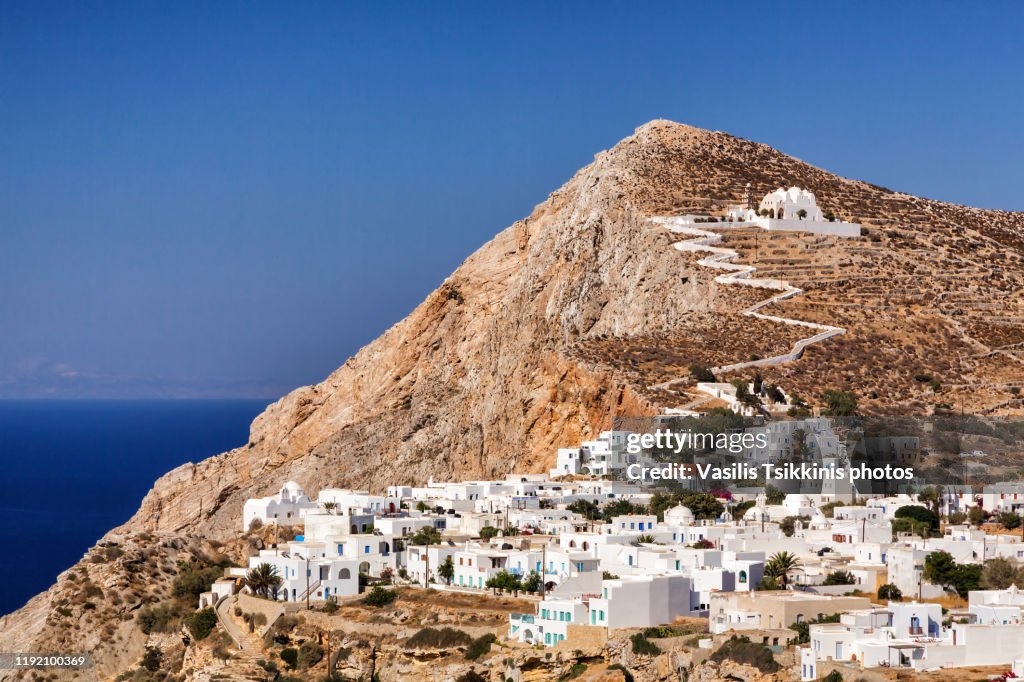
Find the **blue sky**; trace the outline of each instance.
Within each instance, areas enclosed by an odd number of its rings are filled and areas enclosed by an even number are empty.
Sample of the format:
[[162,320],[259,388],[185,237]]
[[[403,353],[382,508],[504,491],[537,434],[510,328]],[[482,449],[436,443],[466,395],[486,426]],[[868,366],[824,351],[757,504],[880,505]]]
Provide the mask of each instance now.
[[410,310],[475,248],[530,210],[581,166],[649,119],[667,118],[755,139],[830,170],[912,193],[985,207],[1023,210],[1024,7],[1019,3],[374,3],[4,3],[0,15],[0,396],[90,396],[276,395],[291,387],[317,381]]

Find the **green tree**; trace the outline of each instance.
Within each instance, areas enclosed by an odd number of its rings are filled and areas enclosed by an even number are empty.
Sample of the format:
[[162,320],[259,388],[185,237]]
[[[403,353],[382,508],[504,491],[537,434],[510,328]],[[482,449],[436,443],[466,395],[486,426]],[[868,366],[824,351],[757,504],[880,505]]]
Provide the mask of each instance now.
[[708,383],[717,381],[716,380],[715,376],[710,369],[705,366],[695,364],[690,366],[690,372],[696,382]]
[[363,603],[373,606],[380,607],[393,603],[397,597],[397,593],[393,590],[389,590],[378,585],[373,587],[371,591],[363,599]]
[[942,494],[941,488],[936,486],[928,486],[921,491],[918,495],[918,500],[926,505],[934,514],[938,518],[940,514],[940,509]]
[[793,462],[800,463],[804,461],[807,454],[807,432],[803,429],[795,429],[792,434],[793,446]]
[[794,640],[790,640],[790,643],[797,644],[806,644],[810,642],[809,627],[814,624],[833,623],[838,623],[841,615],[838,613],[793,623],[788,628],[797,632],[797,636]]
[[[158,647],[147,646],[141,661],[141,667],[147,671],[152,673],[160,670],[162,661],[162,652]],[[133,676],[133,679],[138,676]]]
[[934,584],[942,586],[951,585],[953,578],[953,574],[957,564],[950,553],[943,551],[937,551],[926,555],[923,573],[924,579]]
[[650,497],[649,505],[650,513],[656,515],[659,521],[664,521],[664,512],[673,507],[677,504],[677,499],[675,496],[663,493],[656,493]]
[[441,539],[441,535],[439,531],[431,526],[426,526],[421,528],[409,538],[410,544],[420,546],[436,544],[440,543]]
[[283,648],[279,655],[282,660],[286,665],[288,669],[293,670],[297,667],[298,657],[298,650],[292,647]]
[[845,503],[841,501],[834,501],[823,505],[819,508],[823,515],[828,518],[834,518],[834,511],[836,507],[840,507],[845,506]]
[[179,572],[172,585],[172,593],[174,597],[183,601],[192,607],[197,607],[199,603],[199,596],[203,593],[209,591],[215,580],[223,575],[224,569],[222,565],[207,565],[189,562],[180,562],[178,566]]
[[953,588],[961,597],[966,598],[970,591],[978,589],[981,583],[982,573],[982,567],[974,564],[957,564],[949,553],[942,551],[937,551],[926,555],[923,575],[924,579],[943,588]]
[[692,492],[684,495],[680,498],[680,503],[691,510],[696,520],[710,519],[714,519],[720,516],[724,511],[724,506],[720,500],[709,493],[701,492]]
[[988,514],[983,508],[976,506],[977,507],[972,507],[968,510],[967,517],[969,523],[974,526],[979,526],[987,520]]
[[785,493],[781,490],[769,484],[765,488],[766,501],[770,505],[781,505],[785,499]]
[[497,528],[490,526],[485,526],[480,529],[479,534],[480,538],[485,541],[488,541],[497,536],[499,532]]
[[430,508],[428,504],[421,500],[417,502],[416,507],[417,511],[422,513],[427,512]]
[[310,668],[314,666],[322,660],[324,653],[323,649],[317,642],[310,640],[306,640],[299,648],[297,658],[298,667],[304,669]]
[[651,544],[655,542],[654,537],[648,534],[640,534],[636,539],[636,543],[641,544]]
[[879,587],[877,594],[879,600],[886,601],[900,601],[903,597],[901,590],[896,585],[891,583],[887,583]]
[[244,583],[255,596],[275,598],[283,582],[282,576],[278,575],[277,568],[268,563],[264,562],[249,570],[244,579]]
[[986,561],[983,567],[981,579],[982,586],[986,589],[1003,590],[1014,584],[1023,585],[1024,572],[1014,562],[1002,557],[998,557]]
[[786,516],[779,524],[779,528],[786,537],[791,537],[794,535],[796,528],[796,522],[802,519],[801,517],[795,516]]
[[732,506],[731,511],[732,517],[737,520],[742,519],[743,515],[752,507],[757,503],[753,500],[745,500],[747,501],[739,502]]
[[800,562],[797,556],[787,551],[781,551],[774,554],[765,565],[764,575],[776,580],[784,589],[788,584],[789,580],[789,574],[800,566]]
[[771,402],[778,404],[782,404],[786,401],[785,395],[781,389],[774,385],[770,385],[765,388],[765,394]]
[[606,522],[610,521],[614,517],[633,514],[643,514],[647,510],[641,505],[636,505],[624,499],[620,499],[607,504],[601,511],[601,518]]
[[588,520],[596,520],[600,518],[601,514],[599,506],[596,503],[589,500],[579,499],[566,506],[566,510],[579,514]]
[[839,585],[853,585],[857,583],[852,573],[844,570],[838,570],[828,574],[825,579],[824,584],[828,586]]
[[1009,530],[1015,529],[1021,526],[1022,521],[1021,516],[1011,511],[999,513],[998,519],[1000,524],[1005,528]]
[[493,590],[501,590],[511,592],[517,592],[522,590],[522,584],[516,577],[507,571],[503,570],[486,580],[485,586]]
[[540,591],[542,580],[540,575],[535,571],[531,571],[523,582],[522,584],[522,588],[525,592],[535,593]]
[[852,416],[856,415],[857,409],[857,398],[851,393],[846,391],[834,390],[826,390],[823,396],[826,408],[822,411],[825,416],[842,417]]
[[214,609],[209,607],[196,611],[185,618],[185,623],[195,640],[203,640],[208,636],[217,623],[217,617]]
[[455,570],[452,556],[448,555],[437,569],[438,575],[444,580],[446,584],[450,585],[454,576]]
[[894,515],[894,519],[909,519],[913,521],[915,528],[922,526],[926,527],[928,531],[933,532],[938,530],[940,520],[937,514],[925,507],[916,505],[909,505],[898,508]]
[[631,647],[633,654],[655,656],[661,653],[660,648],[646,638],[643,633],[635,633],[630,637],[631,643]]

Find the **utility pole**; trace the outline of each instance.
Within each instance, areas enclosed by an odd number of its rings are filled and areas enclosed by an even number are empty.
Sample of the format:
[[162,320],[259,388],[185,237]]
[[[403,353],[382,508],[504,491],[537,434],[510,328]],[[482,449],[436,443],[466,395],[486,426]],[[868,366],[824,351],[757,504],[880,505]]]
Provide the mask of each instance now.
[[545,585],[546,563],[546,552],[547,542],[546,539],[542,545],[542,558],[540,575],[541,579],[541,597],[543,601],[545,594]]
[[310,608],[310,577],[309,560],[308,555],[305,559],[306,569],[306,581],[307,585],[306,592],[306,602],[307,610],[311,609]]
[[425,565],[424,584],[425,589],[429,589],[429,544],[424,547],[424,561]]
[[330,640],[330,631],[328,630],[326,634],[326,647],[328,682],[333,682],[333,668],[331,659]]

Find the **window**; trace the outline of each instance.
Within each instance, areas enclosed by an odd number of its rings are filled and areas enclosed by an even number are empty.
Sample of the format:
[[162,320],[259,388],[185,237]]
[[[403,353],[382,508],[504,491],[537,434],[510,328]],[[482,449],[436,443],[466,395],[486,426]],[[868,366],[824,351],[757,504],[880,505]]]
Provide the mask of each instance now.
[[370,546],[368,545],[367,544],[364,548],[364,552],[365,554],[369,554],[370,552]]

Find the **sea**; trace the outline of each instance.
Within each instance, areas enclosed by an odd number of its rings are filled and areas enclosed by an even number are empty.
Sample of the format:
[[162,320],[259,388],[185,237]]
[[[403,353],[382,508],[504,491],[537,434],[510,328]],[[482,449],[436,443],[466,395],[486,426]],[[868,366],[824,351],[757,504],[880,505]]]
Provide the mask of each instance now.
[[105,532],[129,519],[157,477],[186,462],[195,462],[246,443],[250,424],[269,402],[265,400],[45,400],[23,401],[0,400],[0,575],[4,575],[4,590],[0,590],[0,613],[7,614],[21,607],[29,598],[53,585],[58,574],[75,564]]

